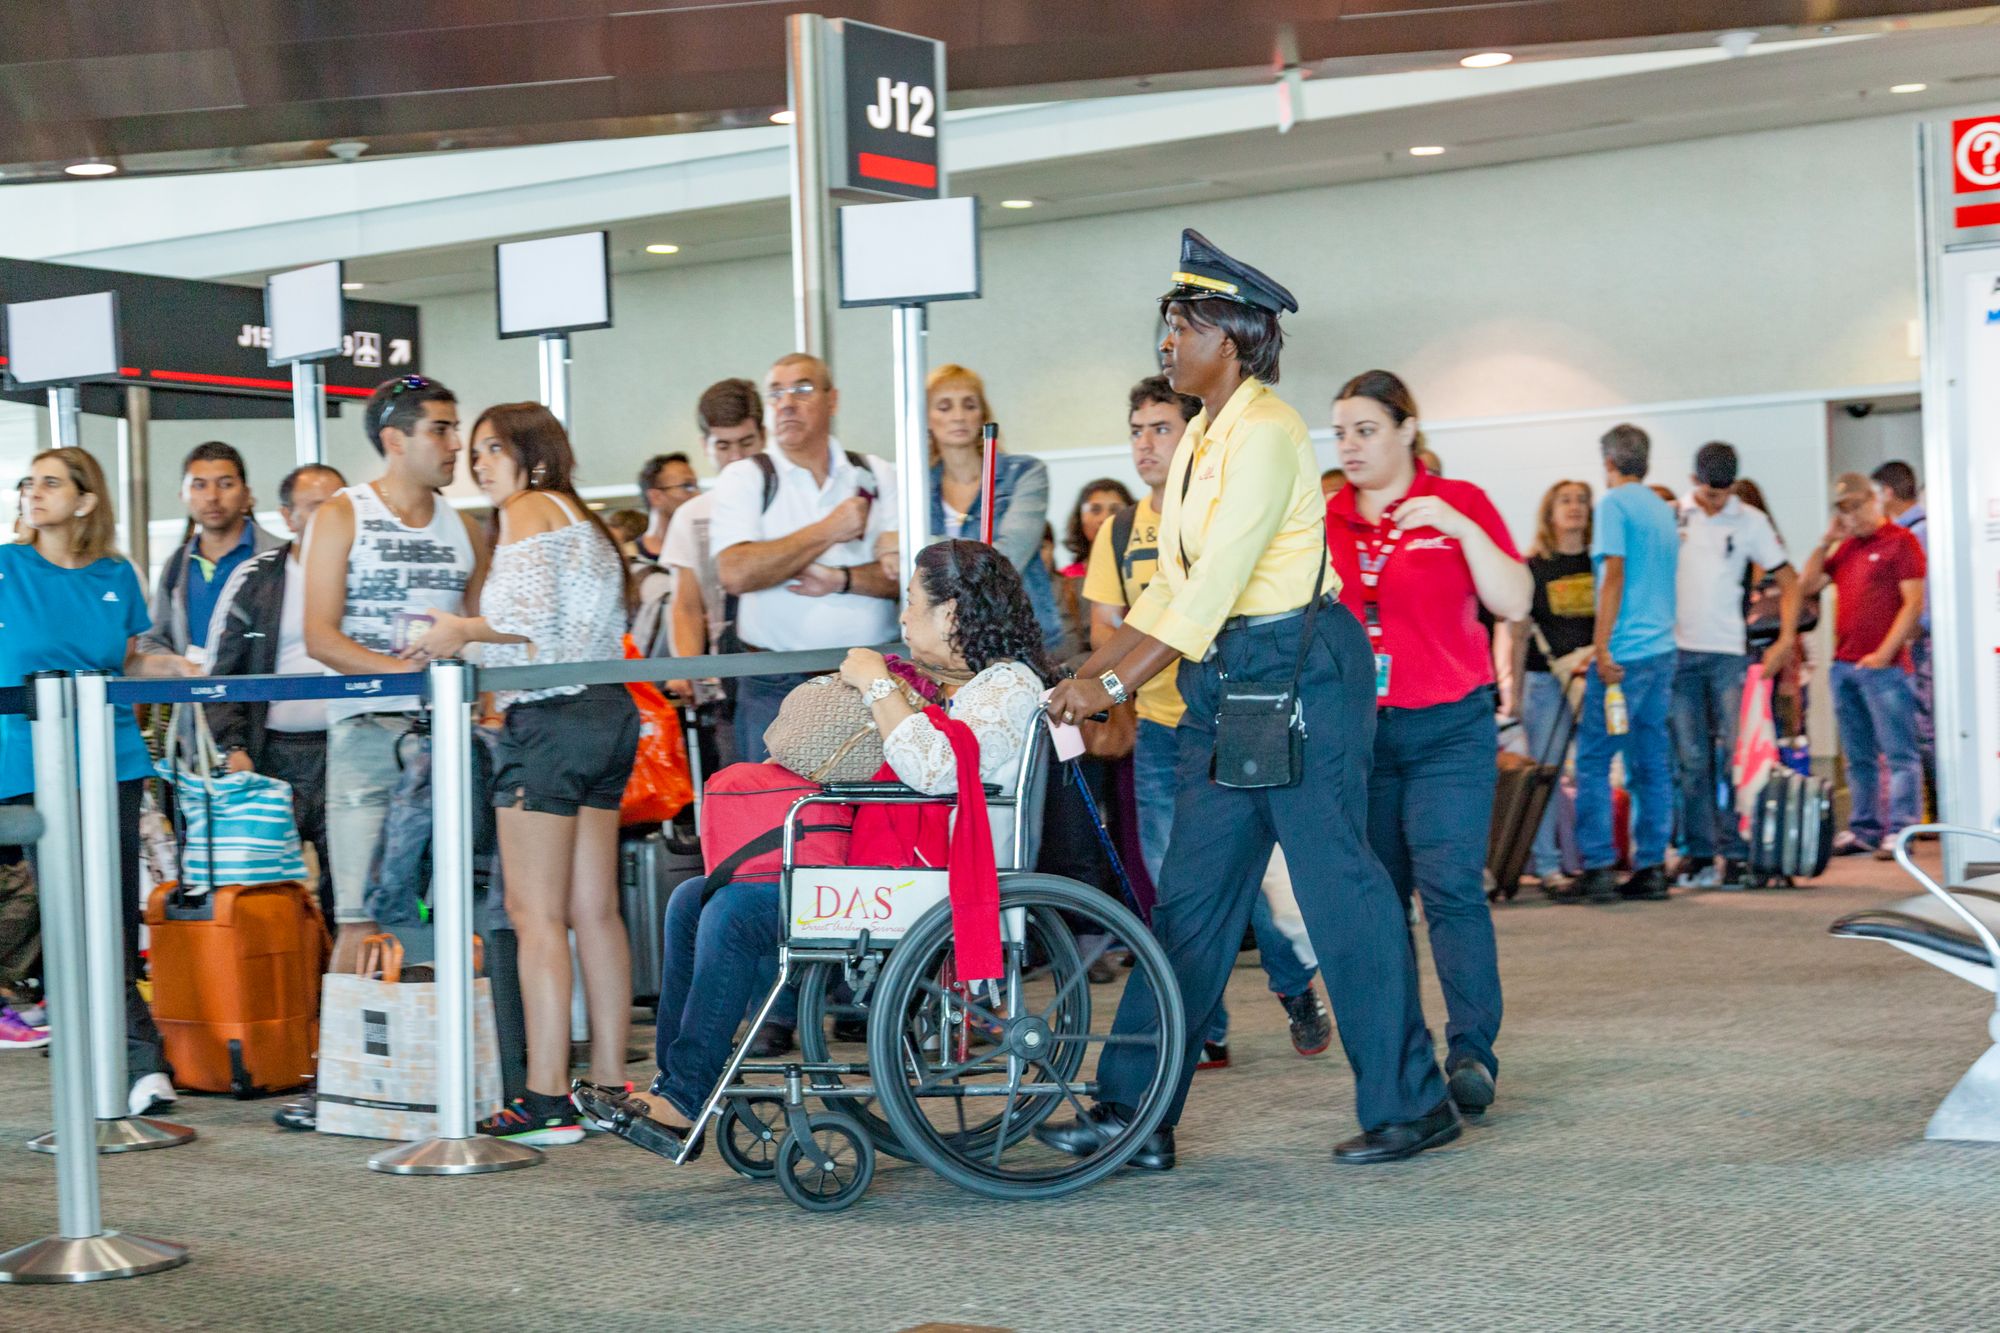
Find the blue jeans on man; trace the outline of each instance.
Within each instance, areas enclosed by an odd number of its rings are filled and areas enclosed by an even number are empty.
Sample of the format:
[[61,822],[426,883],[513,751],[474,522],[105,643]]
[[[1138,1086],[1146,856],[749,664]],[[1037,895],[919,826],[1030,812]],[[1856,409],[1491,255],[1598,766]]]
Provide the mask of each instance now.
[[[1896,666],[1876,669],[1836,660],[1830,674],[1840,744],[1845,760],[1852,807],[1848,830],[1870,847],[1878,846],[1905,826],[1920,822],[1922,809],[1922,771],[1916,725],[1917,695],[1911,674]],[[1888,804],[1882,805],[1883,768],[1888,770]]]
[[[1139,816],[1141,846],[1148,875],[1158,885],[1171,835],[1176,788],[1175,771],[1177,748],[1174,728],[1141,718],[1138,723],[1134,755],[1134,797]],[[1276,925],[1268,900],[1260,892],[1252,906],[1251,925],[1271,992],[1281,997],[1301,995],[1310,985],[1315,970],[1302,964],[1292,943]],[[1204,1039],[1219,1044],[1226,1041],[1230,1026],[1226,1003],[1220,1005]]]
[[1627,783],[1634,802],[1634,864],[1636,868],[1662,867],[1673,822],[1673,760],[1668,721],[1677,654],[1672,651],[1621,663],[1629,727],[1623,736],[1612,736],[1606,730],[1605,687],[1594,663],[1588,672],[1577,749],[1577,815],[1578,837],[1585,870],[1610,869],[1618,863],[1612,826],[1611,761],[1614,754],[1623,756]]
[[1742,654],[1680,650],[1673,676],[1670,728],[1675,748],[1679,801],[1679,826],[1687,859],[1698,864],[1712,862],[1718,852],[1727,860],[1743,861],[1748,855],[1736,818],[1719,810],[1719,792],[1730,783],[1729,757],[1733,755],[1749,658]]

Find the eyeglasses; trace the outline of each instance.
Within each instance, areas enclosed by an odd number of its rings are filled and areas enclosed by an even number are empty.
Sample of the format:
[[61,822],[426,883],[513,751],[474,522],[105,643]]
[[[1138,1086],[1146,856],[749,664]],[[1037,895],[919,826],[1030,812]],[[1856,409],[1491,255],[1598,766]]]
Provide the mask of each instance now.
[[767,397],[775,403],[787,397],[794,397],[809,401],[820,392],[820,387],[811,381],[787,386],[768,386]]
[[672,492],[678,491],[691,493],[698,492],[700,488],[698,480],[674,484],[658,483],[648,489]]
[[401,394],[410,390],[420,390],[434,387],[435,382],[419,374],[411,374],[402,377],[393,383],[384,401],[376,428],[378,432],[387,425],[388,419],[394,410],[394,405]]

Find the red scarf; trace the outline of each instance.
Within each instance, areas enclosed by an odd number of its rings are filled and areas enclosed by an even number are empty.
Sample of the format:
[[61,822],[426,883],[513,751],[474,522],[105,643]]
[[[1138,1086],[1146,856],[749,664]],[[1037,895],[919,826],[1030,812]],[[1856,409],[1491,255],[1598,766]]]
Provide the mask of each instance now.
[[[949,717],[943,709],[932,704],[923,714],[946,738],[954,753],[957,781],[955,810],[934,806],[863,805],[856,816],[849,854],[850,864],[902,867],[944,865],[947,869],[959,980],[999,979],[1003,972],[998,912],[997,868],[976,736],[968,726]],[[875,776],[876,781],[901,781],[887,763]]]

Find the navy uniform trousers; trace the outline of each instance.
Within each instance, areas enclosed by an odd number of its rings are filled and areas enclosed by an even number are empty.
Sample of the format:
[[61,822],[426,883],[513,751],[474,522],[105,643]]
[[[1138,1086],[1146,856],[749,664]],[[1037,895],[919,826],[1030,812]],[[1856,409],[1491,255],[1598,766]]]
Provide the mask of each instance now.
[[[1374,662],[1365,630],[1339,603],[1321,607],[1299,686],[1307,729],[1303,780],[1290,787],[1245,790],[1218,786],[1209,777],[1222,672],[1239,681],[1288,681],[1295,663],[1304,617],[1223,631],[1206,661],[1181,663],[1178,682],[1188,709],[1179,727],[1174,822],[1151,924],[1171,963],[1186,1009],[1188,1047],[1165,1124],[1177,1124],[1212,1014],[1221,1000],[1275,843],[1284,848],[1297,902],[1316,952],[1357,1088],[1357,1115],[1365,1130],[1419,1118],[1447,1096],[1421,1009],[1405,908],[1367,840],[1367,800],[1375,723]],[[1141,1042],[1106,1045],[1098,1069],[1099,1102],[1127,1110],[1141,1101],[1158,1065],[1150,1047]],[[1114,1024],[1114,1033],[1143,1033],[1157,1024],[1156,1003],[1143,976],[1133,973]]]

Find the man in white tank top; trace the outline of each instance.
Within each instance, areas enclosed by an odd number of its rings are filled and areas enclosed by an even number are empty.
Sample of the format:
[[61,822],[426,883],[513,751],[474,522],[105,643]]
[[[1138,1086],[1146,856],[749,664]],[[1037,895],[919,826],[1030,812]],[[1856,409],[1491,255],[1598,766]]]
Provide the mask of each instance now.
[[[364,408],[364,426],[387,468],[370,484],[345,488],[320,508],[306,536],[304,630],[308,653],[335,675],[374,675],[420,670],[420,664],[397,656],[427,629],[437,611],[462,614],[487,565],[487,549],[482,533],[437,493],[452,481],[462,445],[455,396],[442,384],[413,374],[380,385]],[[336,894],[335,972],[353,970],[361,940],[376,930],[363,905],[368,866],[386,820],[396,776],[395,745],[417,704],[409,697],[337,699],[328,703],[327,825]]]

